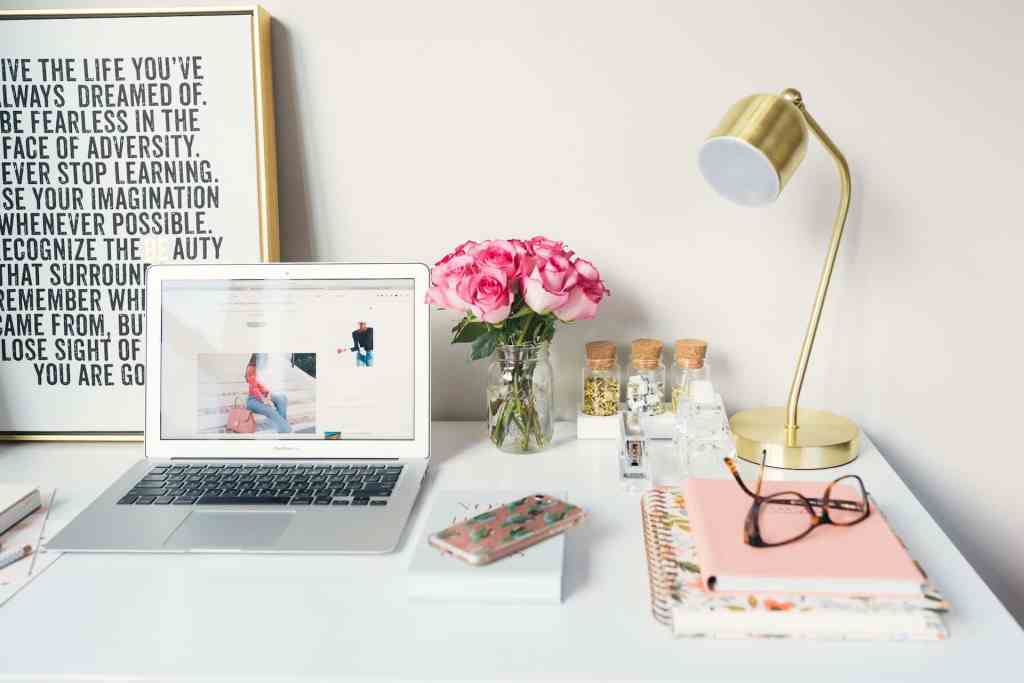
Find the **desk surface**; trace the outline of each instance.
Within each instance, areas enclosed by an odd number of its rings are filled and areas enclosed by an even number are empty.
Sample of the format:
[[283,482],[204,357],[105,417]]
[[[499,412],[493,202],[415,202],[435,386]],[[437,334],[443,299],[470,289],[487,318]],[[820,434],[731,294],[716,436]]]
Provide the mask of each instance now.
[[[488,444],[479,423],[435,423],[432,469],[398,553],[384,556],[66,555],[0,610],[0,676],[12,678],[265,680],[386,677],[390,679],[529,678],[744,680],[841,680],[962,681],[1016,660],[1024,647],[1022,631],[867,438],[860,459],[843,469],[863,475],[879,505],[955,607],[947,619],[952,638],[944,642],[868,643],[674,640],[650,617],[638,498],[619,489],[610,442],[574,440],[572,424],[559,424],[555,446],[541,454],[514,456],[499,453]],[[586,524],[568,534],[566,549],[565,602],[560,606],[472,606],[408,603],[404,575],[430,503],[438,489],[517,488],[562,489],[591,513]],[[140,445],[21,444],[0,446],[0,481],[34,480],[60,489],[51,520],[55,532],[142,454]],[[672,476],[671,461],[664,447],[655,464],[661,477]],[[834,479],[837,469],[808,476]]]

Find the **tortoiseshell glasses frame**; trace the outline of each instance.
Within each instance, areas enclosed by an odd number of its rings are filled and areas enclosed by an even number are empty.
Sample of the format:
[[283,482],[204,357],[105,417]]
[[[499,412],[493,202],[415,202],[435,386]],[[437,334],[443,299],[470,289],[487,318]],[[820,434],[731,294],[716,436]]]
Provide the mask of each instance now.
[[[766,453],[763,454],[756,485],[753,491],[748,488],[741,477],[734,461],[727,457],[723,460],[742,490],[754,499],[744,523],[744,542],[755,547],[775,547],[785,545],[801,539],[815,529],[823,525],[852,526],[865,520],[872,513],[869,497],[861,478],[856,475],[846,475],[833,480],[826,488],[821,498],[809,498],[795,491],[781,491],[762,497],[761,492],[764,478]],[[765,541],[761,529],[761,512],[768,505],[783,505],[802,508],[808,513],[808,527],[789,539],[777,541]],[[853,487],[861,493],[860,500],[836,499],[832,498],[833,487],[840,483]],[[829,509],[855,515],[852,519],[835,520],[829,513]]]

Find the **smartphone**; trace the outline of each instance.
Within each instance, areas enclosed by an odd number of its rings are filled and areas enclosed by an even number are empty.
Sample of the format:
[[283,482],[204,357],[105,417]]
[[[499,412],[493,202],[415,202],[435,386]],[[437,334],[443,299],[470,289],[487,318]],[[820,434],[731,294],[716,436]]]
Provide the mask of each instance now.
[[428,541],[434,547],[473,565],[485,565],[520,551],[566,530],[583,521],[585,513],[581,508],[545,494],[534,494],[500,505],[429,536]]

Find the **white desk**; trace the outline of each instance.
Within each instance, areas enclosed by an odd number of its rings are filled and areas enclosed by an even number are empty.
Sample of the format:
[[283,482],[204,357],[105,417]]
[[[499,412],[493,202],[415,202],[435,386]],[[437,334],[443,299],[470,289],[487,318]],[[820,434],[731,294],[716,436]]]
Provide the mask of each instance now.
[[[437,679],[526,678],[867,681],[882,679],[961,682],[999,671],[1013,680],[1024,642],[1022,631],[867,439],[860,459],[843,470],[860,473],[894,525],[953,604],[950,641],[911,643],[814,643],[791,641],[676,641],[650,617],[638,498],[619,490],[609,442],[575,442],[571,423],[559,425],[556,446],[541,455],[502,455],[487,443],[480,423],[443,423],[434,425],[434,467],[399,552],[388,556],[283,557],[102,555],[66,555],[0,610],[0,675],[8,678],[251,680],[366,678]],[[564,489],[591,513],[588,522],[568,535],[565,602],[561,607],[483,607],[408,603],[403,575],[435,491],[447,488],[513,488]],[[24,444],[0,446],[0,481],[33,479],[61,490],[52,517],[54,530],[73,516],[142,453],[139,445]],[[833,470],[812,475],[825,480],[839,475]]]

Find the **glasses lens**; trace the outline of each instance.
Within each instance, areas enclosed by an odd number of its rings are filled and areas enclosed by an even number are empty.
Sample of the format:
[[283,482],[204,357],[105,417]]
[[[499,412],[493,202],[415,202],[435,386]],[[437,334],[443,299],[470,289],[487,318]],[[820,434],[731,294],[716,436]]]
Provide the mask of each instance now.
[[780,492],[762,500],[758,522],[761,538],[766,544],[773,545],[785,543],[801,536],[807,532],[813,523],[814,517],[806,500],[793,492]]
[[828,512],[830,518],[836,525],[851,525],[864,519],[868,514],[869,506],[866,492],[859,478],[852,476],[848,476],[836,480],[829,488],[827,494],[829,499]]

